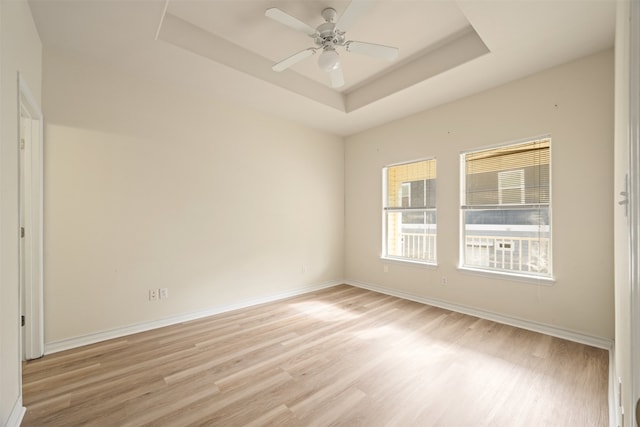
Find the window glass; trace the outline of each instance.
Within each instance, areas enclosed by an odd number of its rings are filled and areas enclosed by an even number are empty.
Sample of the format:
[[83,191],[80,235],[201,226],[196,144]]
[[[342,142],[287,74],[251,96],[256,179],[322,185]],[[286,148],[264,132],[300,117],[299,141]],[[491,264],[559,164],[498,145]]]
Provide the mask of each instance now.
[[387,167],[383,169],[385,194],[383,210],[384,220],[383,243],[383,256],[388,258],[401,259],[417,262],[435,264],[436,260],[436,161],[431,159]]
[[550,189],[550,137],[521,143],[512,144],[496,148],[465,153],[461,155],[462,176],[461,215],[462,230],[461,235],[461,266],[491,271],[552,277],[551,256]]

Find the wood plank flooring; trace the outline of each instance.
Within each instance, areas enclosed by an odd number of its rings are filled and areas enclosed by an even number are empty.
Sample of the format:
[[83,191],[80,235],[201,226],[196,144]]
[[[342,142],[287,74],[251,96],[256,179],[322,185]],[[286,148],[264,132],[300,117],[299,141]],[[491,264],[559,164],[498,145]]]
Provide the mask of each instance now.
[[332,426],[608,426],[608,355],[607,351],[344,285],[305,295],[57,353],[24,364],[23,379],[24,404],[28,409],[22,426]]

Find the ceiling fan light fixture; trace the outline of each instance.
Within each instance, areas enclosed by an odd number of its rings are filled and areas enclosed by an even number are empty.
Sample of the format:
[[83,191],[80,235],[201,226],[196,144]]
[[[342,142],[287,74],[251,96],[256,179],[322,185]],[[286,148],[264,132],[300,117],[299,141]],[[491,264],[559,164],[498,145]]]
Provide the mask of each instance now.
[[324,50],[321,54],[318,59],[318,64],[321,69],[327,72],[334,70],[340,67],[340,59],[338,54],[333,48],[329,48]]
[[345,35],[346,32],[356,20],[370,10],[375,0],[351,0],[338,20],[336,10],[330,7],[326,8],[322,11],[322,16],[325,22],[314,28],[277,8],[270,8],[265,11],[265,15],[277,22],[297,31],[305,33],[313,39],[314,47],[310,47],[294,54],[278,62],[271,67],[275,72],[282,72],[321,50],[318,60],[318,67],[328,74],[333,88],[339,88],[345,84],[340,57],[336,51],[336,47],[340,47],[348,52],[352,51],[373,57],[392,61],[398,58],[398,49],[394,47],[364,42],[348,40]]

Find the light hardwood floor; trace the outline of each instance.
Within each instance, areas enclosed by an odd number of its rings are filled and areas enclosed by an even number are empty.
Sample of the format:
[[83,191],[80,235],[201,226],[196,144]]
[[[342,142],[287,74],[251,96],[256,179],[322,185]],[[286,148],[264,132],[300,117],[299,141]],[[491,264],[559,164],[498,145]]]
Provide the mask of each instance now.
[[176,426],[199,425],[241,426],[487,426],[608,426],[607,388],[608,355],[607,351],[344,285],[297,297],[78,348],[25,363],[23,375],[24,403],[28,409],[22,426]]

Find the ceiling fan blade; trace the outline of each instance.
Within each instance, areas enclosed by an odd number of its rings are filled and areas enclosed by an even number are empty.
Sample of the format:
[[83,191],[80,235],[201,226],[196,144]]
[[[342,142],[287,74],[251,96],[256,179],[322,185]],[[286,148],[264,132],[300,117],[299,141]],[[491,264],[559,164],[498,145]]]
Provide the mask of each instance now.
[[336,68],[330,71],[330,77],[333,89],[334,88],[338,88],[343,86],[345,82],[344,81],[344,77],[341,65]]
[[294,17],[288,14],[277,8],[270,8],[265,11],[265,16],[266,16],[278,22],[291,28],[305,33],[310,36],[314,36],[317,32],[316,29],[308,25]]
[[272,68],[275,71],[279,72],[284,70],[309,57],[315,54],[316,48],[308,48],[297,53],[273,65]]
[[335,29],[341,32],[346,32],[353,24],[359,17],[365,14],[374,7],[374,1],[370,0],[352,0],[338,20]]
[[391,61],[397,59],[399,53],[399,49],[395,47],[381,45],[370,43],[355,41],[350,41],[345,44],[346,46],[346,50],[350,52],[354,52],[374,57],[385,59]]

